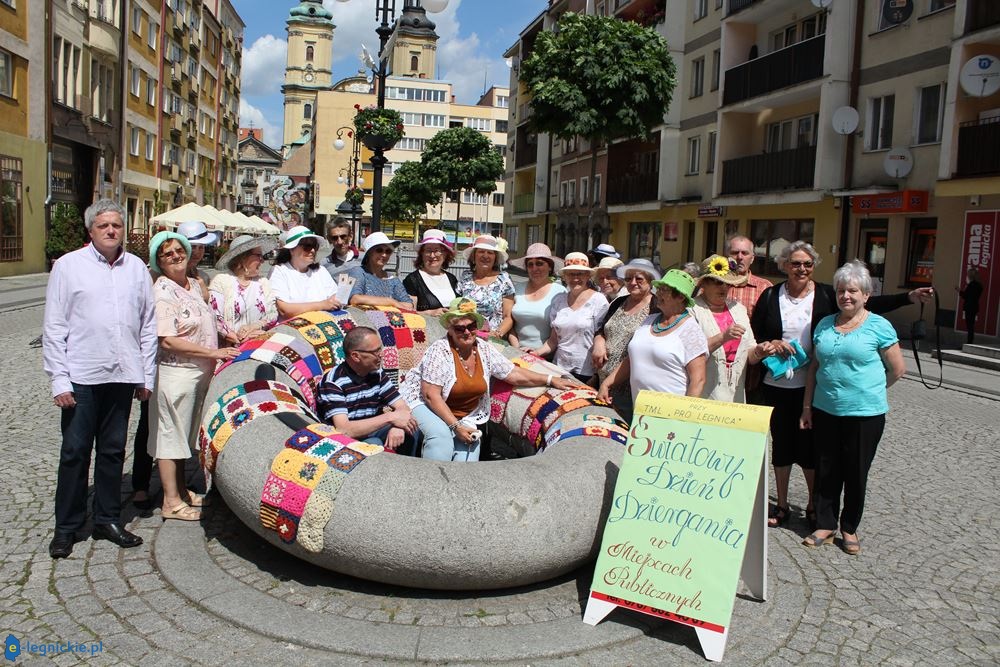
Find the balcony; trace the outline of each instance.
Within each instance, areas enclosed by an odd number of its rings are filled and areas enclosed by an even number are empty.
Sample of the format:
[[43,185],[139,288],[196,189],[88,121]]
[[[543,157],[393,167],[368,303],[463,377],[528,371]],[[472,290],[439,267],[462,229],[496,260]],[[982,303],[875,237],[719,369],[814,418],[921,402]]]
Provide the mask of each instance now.
[[993,0],[969,0],[967,12],[966,27],[965,33],[969,33],[1000,24],[1000,4]]
[[995,117],[987,119],[961,123],[959,127],[958,154],[955,177],[971,177],[989,175],[994,175],[1000,173],[1000,118]]
[[723,162],[722,187],[721,194],[736,194],[767,191],[797,189],[809,189],[813,188],[816,156],[816,146],[808,146],[799,148],[727,160]]
[[825,35],[820,35],[742,64],[725,72],[723,105],[729,105],[791,86],[822,77],[824,68]]
[[631,173],[609,178],[607,190],[607,203],[610,207],[614,205],[633,204],[658,200],[658,187],[659,175],[657,171],[651,173]]
[[726,16],[730,16],[739,12],[756,3],[762,0],[729,0]]
[[532,165],[537,162],[537,154],[538,148],[537,135],[528,131],[526,127],[519,127],[516,134],[514,146],[514,164],[516,169]]
[[518,214],[532,213],[534,210],[534,193],[525,193],[514,196],[513,213]]
[[119,47],[120,31],[114,24],[101,13],[88,23],[88,32],[89,44],[91,48],[116,59],[119,57]]

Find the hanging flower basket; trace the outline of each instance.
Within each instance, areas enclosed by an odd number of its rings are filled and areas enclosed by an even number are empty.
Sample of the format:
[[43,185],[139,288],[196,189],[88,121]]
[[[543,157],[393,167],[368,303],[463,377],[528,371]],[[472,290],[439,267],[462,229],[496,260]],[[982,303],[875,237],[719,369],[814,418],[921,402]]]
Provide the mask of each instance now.
[[363,189],[356,187],[347,188],[345,195],[345,200],[354,207],[361,207],[365,200],[365,195]]
[[404,128],[401,115],[398,111],[391,109],[380,109],[374,106],[370,106],[363,108],[359,105],[354,105],[357,112],[354,118],[354,125],[357,136],[365,146],[372,150],[387,150],[393,147],[404,135]]

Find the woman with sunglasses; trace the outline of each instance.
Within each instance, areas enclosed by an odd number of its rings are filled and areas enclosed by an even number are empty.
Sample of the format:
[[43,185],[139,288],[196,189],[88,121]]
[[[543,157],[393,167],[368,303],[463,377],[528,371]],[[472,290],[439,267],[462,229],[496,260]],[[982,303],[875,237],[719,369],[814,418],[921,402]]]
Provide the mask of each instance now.
[[216,316],[216,322],[220,338],[230,344],[238,345],[253,336],[274,326],[278,319],[276,300],[268,279],[261,276],[260,271],[264,256],[275,248],[276,242],[269,238],[241,235],[233,240],[229,248],[216,263],[216,267],[220,272],[209,283],[209,303]]
[[438,319],[447,332],[446,337],[431,344],[418,365],[409,372],[400,387],[400,393],[407,402],[423,436],[422,457],[442,461],[478,461],[480,454],[481,426],[490,419],[490,379],[496,378],[518,387],[547,386],[563,390],[579,386],[577,382],[549,375],[544,375],[516,366],[492,344],[478,337],[476,333],[486,320],[478,311],[476,301],[458,296]]
[[413,310],[415,300],[411,298],[401,280],[397,277],[388,273],[386,267],[400,241],[390,239],[384,232],[373,232],[363,240],[361,250],[361,266],[350,270],[349,275],[356,280],[349,298],[349,304],[355,306],[388,306],[403,310]]
[[563,259],[553,256],[551,249],[545,243],[535,243],[528,247],[525,257],[509,261],[511,265],[526,270],[528,281],[517,295],[512,310],[513,327],[508,336],[508,342],[514,347],[524,351],[537,349],[548,339],[551,331],[550,318],[552,303],[555,296],[566,292],[566,288],[554,279],[554,274],[563,268]]
[[320,267],[320,261],[330,253],[329,243],[322,237],[312,233],[306,226],[295,226],[282,234],[283,247],[278,250],[269,279],[271,288],[276,298],[277,309],[281,318],[287,319],[309,311],[327,311],[340,309],[342,305],[336,296],[337,286],[329,272]]
[[[804,241],[796,241],[783,248],[776,259],[777,267],[789,276],[786,281],[768,288],[760,295],[751,318],[751,328],[758,343],[765,343],[762,349],[766,356],[777,355],[787,359],[796,354],[795,342],[808,359],[812,356],[814,328],[821,319],[838,312],[836,292],[831,285],[815,282],[812,277],[814,269],[822,260],[812,245]],[[816,530],[817,520],[813,499],[816,458],[812,432],[800,428],[799,420],[803,409],[808,363],[804,363],[779,378],[768,372],[762,382],[763,404],[773,407],[770,424],[772,443],[772,460],[775,476],[776,504],[770,507],[768,523],[771,527],[783,525],[791,516],[788,494],[792,465],[796,463],[802,468],[808,492],[808,501],[805,512],[810,530]],[[869,298],[868,307],[873,313],[885,313],[912,302],[925,301],[932,299],[932,288],[922,288],[907,293]]]

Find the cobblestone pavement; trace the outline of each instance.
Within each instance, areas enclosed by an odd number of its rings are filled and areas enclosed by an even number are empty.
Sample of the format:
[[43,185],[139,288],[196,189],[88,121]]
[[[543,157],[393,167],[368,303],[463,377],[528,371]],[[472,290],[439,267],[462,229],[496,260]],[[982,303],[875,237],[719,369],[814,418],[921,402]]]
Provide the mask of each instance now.
[[[41,351],[27,345],[40,331],[42,308],[29,307],[0,316],[0,371],[8,387],[0,404],[1,445],[6,463],[0,509],[0,637],[12,632],[23,642],[101,641],[104,652],[88,661],[97,664],[384,664],[393,631],[485,633],[506,630],[514,645],[552,623],[573,629],[533,657],[505,663],[496,658],[518,652],[517,645],[470,655],[456,648],[449,664],[614,665],[705,664],[692,631],[618,612],[594,630],[579,622],[591,575],[587,568],[550,583],[508,591],[461,594],[406,590],[345,577],[304,564],[256,538],[218,500],[202,524],[162,526],[158,516],[126,516],[147,544],[124,552],[107,542],[80,541],[69,559],[52,562],[47,554],[59,444],[57,416],[41,366]],[[889,394],[893,410],[872,472],[866,516],[860,531],[864,552],[853,558],[832,547],[808,550],[798,544],[807,529],[801,516],[784,528],[770,531],[768,602],[737,598],[725,662],[736,665],[931,664],[1000,664],[1000,548],[996,539],[1000,457],[995,401],[945,389],[933,392],[905,379]],[[228,607],[208,604],[200,591],[223,580],[237,591]],[[84,660],[71,653],[45,658],[22,655],[23,664],[73,664]],[[304,639],[289,626],[288,617],[317,625],[325,631]],[[804,491],[800,476],[793,478],[792,504],[801,513]],[[367,643],[360,644],[338,635],[338,630],[362,627]],[[589,632],[600,638],[581,650],[573,641]],[[267,618],[270,609],[293,610],[292,616]],[[172,554],[188,554],[192,563],[168,561]],[[420,650],[412,658],[434,654]]]

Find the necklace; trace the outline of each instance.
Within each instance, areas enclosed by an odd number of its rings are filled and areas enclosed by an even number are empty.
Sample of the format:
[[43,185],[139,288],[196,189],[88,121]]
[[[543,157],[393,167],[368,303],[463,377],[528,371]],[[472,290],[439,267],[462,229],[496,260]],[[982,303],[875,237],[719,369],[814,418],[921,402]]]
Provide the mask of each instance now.
[[476,365],[477,351],[475,347],[473,347],[468,359],[469,360],[463,359],[461,354],[458,348],[453,348],[456,355],[462,367],[469,377],[473,377]]
[[867,310],[862,310],[859,314],[854,316],[842,323],[840,321],[840,316],[838,315],[835,321],[835,327],[842,332],[846,332],[857,328],[867,317]]
[[671,323],[665,326],[662,325],[663,315],[657,321],[652,324],[652,329],[653,333],[665,333],[678,325],[683,320],[687,317],[689,311],[684,311]]

